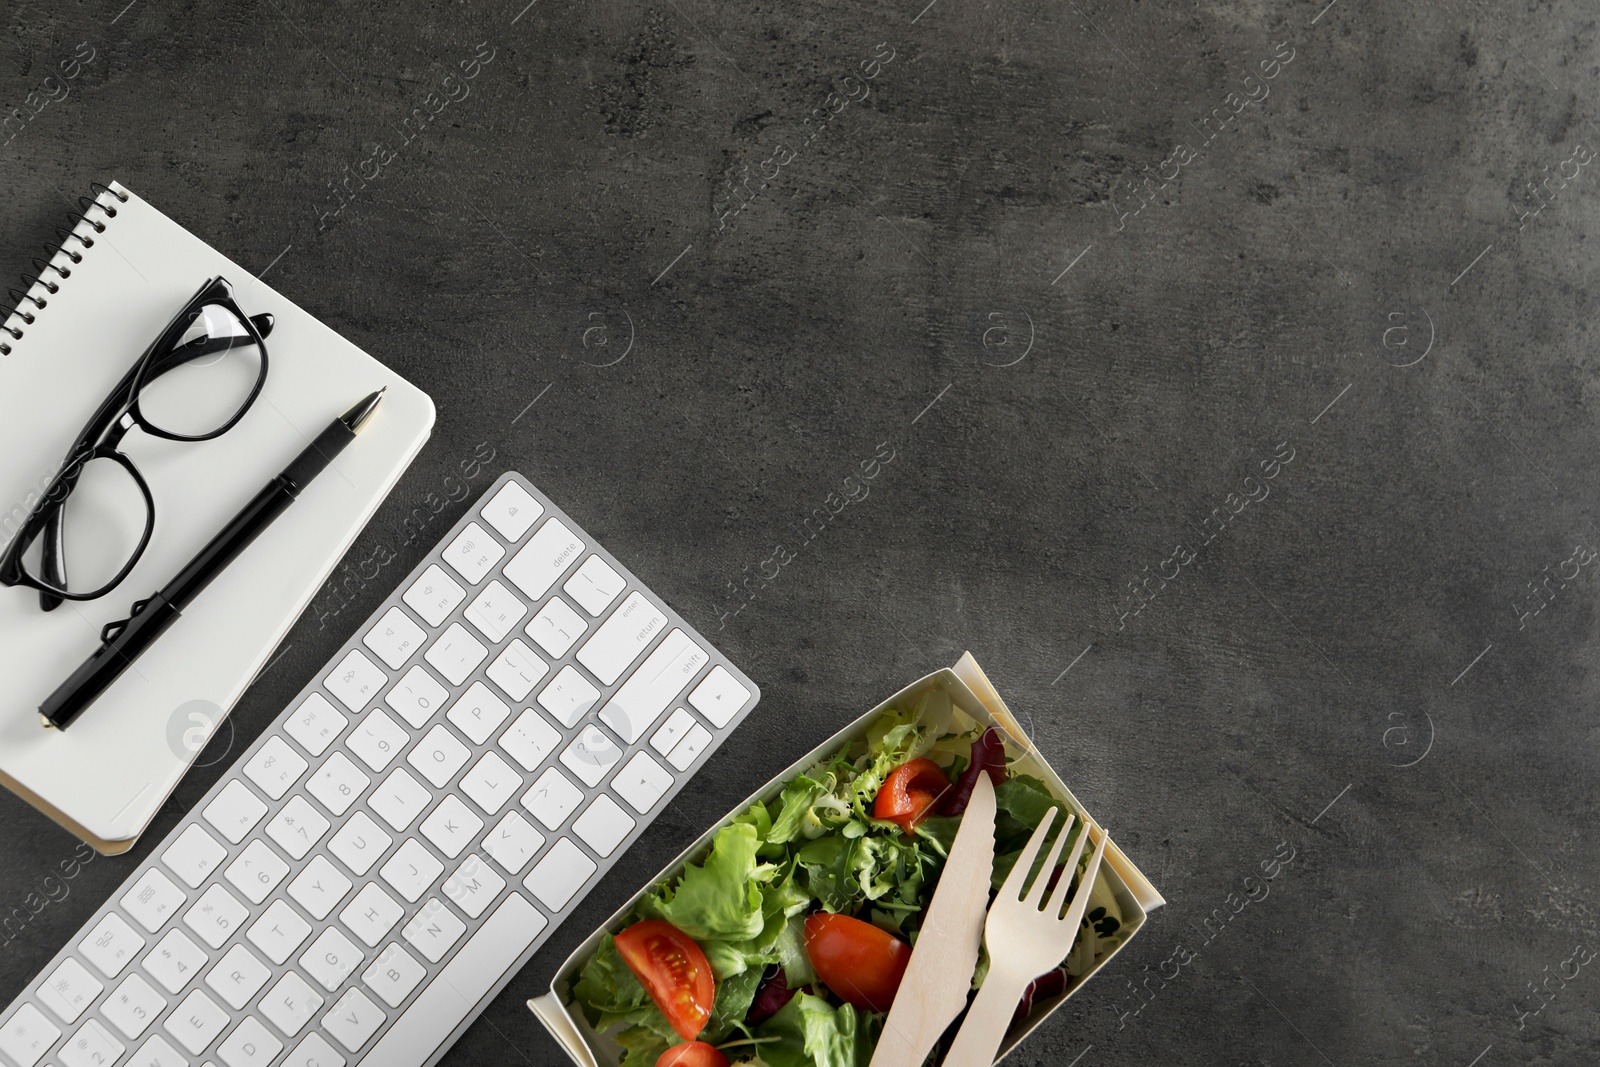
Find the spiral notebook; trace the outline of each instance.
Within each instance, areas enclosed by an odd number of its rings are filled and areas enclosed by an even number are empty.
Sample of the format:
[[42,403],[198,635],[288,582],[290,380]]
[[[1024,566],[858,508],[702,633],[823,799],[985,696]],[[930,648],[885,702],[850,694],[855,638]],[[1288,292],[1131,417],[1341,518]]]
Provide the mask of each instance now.
[[[119,184],[99,188],[0,333],[0,545],[7,544],[53,476],[75,434],[162,328],[209,277],[223,276],[246,314],[270,313],[277,319],[268,344],[271,364],[261,395],[237,425],[216,440],[192,443],[161,440],[134,430],[121,445],[148,481],[155,503],[155,527],[147,550],[122,584],[102,598],[43,612],[32,589],[0,587],[0,782],[103,853],[124,852],[145,828],[214,731],[231,729],[225,715],[263,666],[430,434],[435,413],[430,398]],[[339,413],[382,386],[385,400],[357,441],[189,607],[180,620],[65,732],[42,729],[36,706],[98,646],[100,628],[161,587],[273,476]]]

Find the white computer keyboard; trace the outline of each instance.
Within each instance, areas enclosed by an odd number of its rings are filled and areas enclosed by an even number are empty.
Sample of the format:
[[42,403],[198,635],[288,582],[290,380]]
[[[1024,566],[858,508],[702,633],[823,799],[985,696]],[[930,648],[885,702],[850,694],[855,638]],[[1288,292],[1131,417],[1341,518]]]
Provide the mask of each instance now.
[[74,938],[0,1018],[0,1061],[20,1067],[168,1067],[203,1062],[229,1067],[423,1067],[438,1059],[759,699],[757,687],[519,474],[506,474],[492,487]]

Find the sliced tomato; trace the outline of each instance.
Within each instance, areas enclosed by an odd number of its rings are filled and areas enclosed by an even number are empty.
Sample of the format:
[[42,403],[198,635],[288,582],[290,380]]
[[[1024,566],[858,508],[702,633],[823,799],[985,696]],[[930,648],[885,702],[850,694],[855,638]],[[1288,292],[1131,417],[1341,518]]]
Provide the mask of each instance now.
[[867,922],[839,914],[817,913],[806,919],[805,936],[808,955],[819,978],[838,996],[859,1008],[879,1012],[888,1012],[911,957],[911,946]]
[[928,813],[936,801],[951,787],[943,771],[933,760],[920,758],[908,762],[895,769],[886,780],[874,799],[873,817],[898,823],[909,834]]
[[723,1053],[713,1046],[704,1042],[694,1041],[675,1046],[662,1053],[656,1062],[655,1067],[729,1067],[729,1061]]
[[645,920],[634,924],[615,936],[614,941],[620,955],[675,1031],[690,1043],[700,1034],[710,1017],[715,997],[714,976],[705,955],[693,939],[667,921]]

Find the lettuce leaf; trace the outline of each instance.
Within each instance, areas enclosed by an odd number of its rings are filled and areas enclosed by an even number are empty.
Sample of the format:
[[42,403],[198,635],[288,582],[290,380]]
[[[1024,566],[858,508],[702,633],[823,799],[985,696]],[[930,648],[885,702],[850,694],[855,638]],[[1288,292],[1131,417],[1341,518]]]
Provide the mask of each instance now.
[[877,1027],[876,1017],[845,1004],[835,1008],[823,997],[799,991],[789,1003],[759,1029],[764,1040],[759,1046],[761,1059],[771,1067],[868,1067],[875,1044]]
[[668,884],[659,887],[641,902],[640,913],[670,922],[697,942],[709,939],[736,941],[757,937],[764,929],[762,885],[777,869],[769,864],[758,864],[756,854],[761,841],[756,827],[749,822],[734,822],[714,835],[711,853],[702,864],[686,867],[675,888]]

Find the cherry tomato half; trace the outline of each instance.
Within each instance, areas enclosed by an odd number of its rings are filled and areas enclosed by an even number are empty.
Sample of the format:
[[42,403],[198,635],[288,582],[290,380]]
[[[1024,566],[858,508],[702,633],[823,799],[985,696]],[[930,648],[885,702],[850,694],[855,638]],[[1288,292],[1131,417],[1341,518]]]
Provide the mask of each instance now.
[[898,823],[909,834],[928,813],[937,799],[951,787],[941,768],[930,759],[920,758],[904,763],[889,775],[874,799],[873,817]]
[[[693,1042],[710,1018],[715,996],[714,976],[704,953],[692,939],[670,923],[657,920],[647,920],[636,923],[615,936],[614,941],[620,955],[675,1031],[687,1041]],[[692,1067],[695,1061],[686,1061]]]
[[713,1046],[704,1042],[694,1041],[675,1046],[662,1053],[656,1062],[655,1067],[729,1067],[729,1061],[723,1053]]
[[857,1007],[878,1012],[888,1012],[912,954],[911,946],[867,922],[839,914],[817,913],[806,919],[805,937],[808,956],[820,979],[838,996]]

